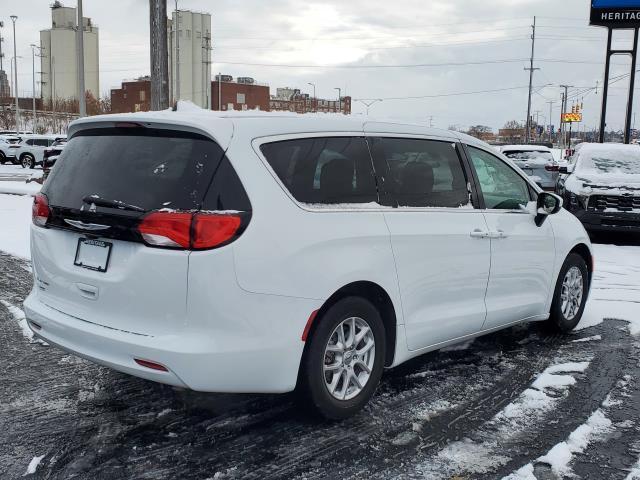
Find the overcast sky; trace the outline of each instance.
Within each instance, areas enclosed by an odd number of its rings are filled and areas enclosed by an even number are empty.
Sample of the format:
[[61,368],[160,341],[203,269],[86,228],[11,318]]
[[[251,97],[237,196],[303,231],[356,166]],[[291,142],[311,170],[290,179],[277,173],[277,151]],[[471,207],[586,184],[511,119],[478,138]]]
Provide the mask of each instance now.
[[[213,71],[236,76],[250,76],[275,88],[288,85],[312,93],[308,82],[316,83],[318,97],[336,97],[335,86],[357,99],[386,99],[372,106],[370,114],[426,120],[433,116],[433,125],[440,127],[486,124],[497,130],[507,121],[526,119],[528,74],[525,70],[531,50],[531,24],[537,15],[536,66],[532,112],[539,111],[541,124],[549,117],[549,101],[554,100],[553,123],[558,124],[561,84],[573,85],[570,95],[584,100],[585,126],[591,130],[598,122],[602,90],[593,88],[603,79],[606,30],[588,26],[590,0],[350,0],[302,1],[286,0],[179,0],[180,8],[212,13]],[[84,13],[100,27],[100,90],[106,94],[122,80],[149,73],[149,26],[148,0],[84,0]],[[20,94],[31,95],[31,44],[39,41],[39,30],[51,27],[49,0],[0,0],[0,20],[5,21],[3,48],[7,70],[14,43],[9,15],[17,15]],[[607,124],[612,128],[623,128],[628,81],[626,77],[612,86]],[[629,72],[630,61],[625,57],[616,58],[611,77]],[[628,37],[622,35],[616,46],[629,47]],[[354,101],[354,113],[364,113],[364,105]],[[75,6],[75,0],[62,1],[67,6]],[[391,100],[398,97],[428,97],[423,98]],[[466,95],[457,95],[468,92],[485,92]]]

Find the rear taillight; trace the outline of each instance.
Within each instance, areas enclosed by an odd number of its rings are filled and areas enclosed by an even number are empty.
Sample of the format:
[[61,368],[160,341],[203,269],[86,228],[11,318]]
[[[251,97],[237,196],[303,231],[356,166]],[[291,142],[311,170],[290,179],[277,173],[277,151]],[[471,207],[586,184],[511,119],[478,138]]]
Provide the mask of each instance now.
[[202,250],[217,248],[230,242],[237,236],[242,224],[242,217],[236,214],[197,213],[181,212],[165,212],[160,211],[150,213],[143,218],[138,226],[138,230],[147,245],[160,247]]
[[47,197],[43,194],[39,193],[34,198],[34,202],[32,208],[32,219],[34,224],[42,227],[46,225],[48,219],[50,214],[50,210]]
[[553,172],[557,172],[559,171],[559,167],[558,165],[548,164],[545,166],[545,170],[548,171]]

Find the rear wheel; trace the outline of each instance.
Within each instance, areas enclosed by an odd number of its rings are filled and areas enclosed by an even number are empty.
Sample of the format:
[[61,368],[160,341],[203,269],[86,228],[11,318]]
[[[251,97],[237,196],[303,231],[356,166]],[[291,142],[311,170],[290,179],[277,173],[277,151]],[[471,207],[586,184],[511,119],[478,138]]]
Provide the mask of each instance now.
[[7,162],[6,156],[1,150],[0,153],[0,164],[5,164],[6,160]]
[[356,413],[369,401],[376,389],[381,377],[384,366],[385,350],[385,338],[383,322],[377,309],[368,300],[358,297],[347,297],[334,304],[321,318],[317,319],[317,327],[311,339],[303,363],[303,372],[302,387],[314,410],[328,419],[344,419]]
[[35,158],[30,154],[24,154],[21,158],[21,164],[23,168],[28,168],[33,169],[35,166]]
[[551,308],[550,317],[547,323],[552,330],[563,333],[567,333],[573,330],[579,323],[583,314],[587,299],[589,280],[589,274],[585,260],[579,255],[574,253],[569,255],[565,261],[561,270],[557,283]]

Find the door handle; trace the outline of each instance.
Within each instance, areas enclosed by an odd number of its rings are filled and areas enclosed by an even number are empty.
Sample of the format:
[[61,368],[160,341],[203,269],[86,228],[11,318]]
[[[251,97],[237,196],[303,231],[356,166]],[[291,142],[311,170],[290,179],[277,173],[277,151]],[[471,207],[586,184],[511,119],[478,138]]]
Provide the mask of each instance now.
[[499,230],[495,231],[489,232],[489,238],[494,239],[503,239],[508,238],[508,235],[502,230]]
[[482,238],[482,239],[486,238],[490,238],[489,233],[488,231],[477,229],[476,229],[469,234],[473,238]]

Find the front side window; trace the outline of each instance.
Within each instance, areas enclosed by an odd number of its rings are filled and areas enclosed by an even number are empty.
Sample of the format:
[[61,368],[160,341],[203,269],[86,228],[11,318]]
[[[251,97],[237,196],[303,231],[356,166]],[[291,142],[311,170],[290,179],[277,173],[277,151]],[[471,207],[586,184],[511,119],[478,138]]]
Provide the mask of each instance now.
[[287,189],[297,201],[308,204],[336,205],[341,204],[364,204],[376,202],[378,199],[373,168],[365,139],[358,137],[332,137],[330,138],[311,138],[291,140],[262,144],[261,150],[271,167]]
[[525,206],[531,200],[529,187],[526,181],[505,163],[497,157],[485,151],[472,147],[468,147],[470,157],[480,183],[481,194],[484,198],[485,208],[489,209],[512,210],[517,210]]
[[397,138],[374,138],[372,142],[372,150],[377,162],[383,161],[388,169],[388,174],[385,180],[385,189],[393,196],[399,207],[424,207],[459,208],[470,204],[468,184],[461,161],[456,150],[455,144],[448,142],[417,139]]

